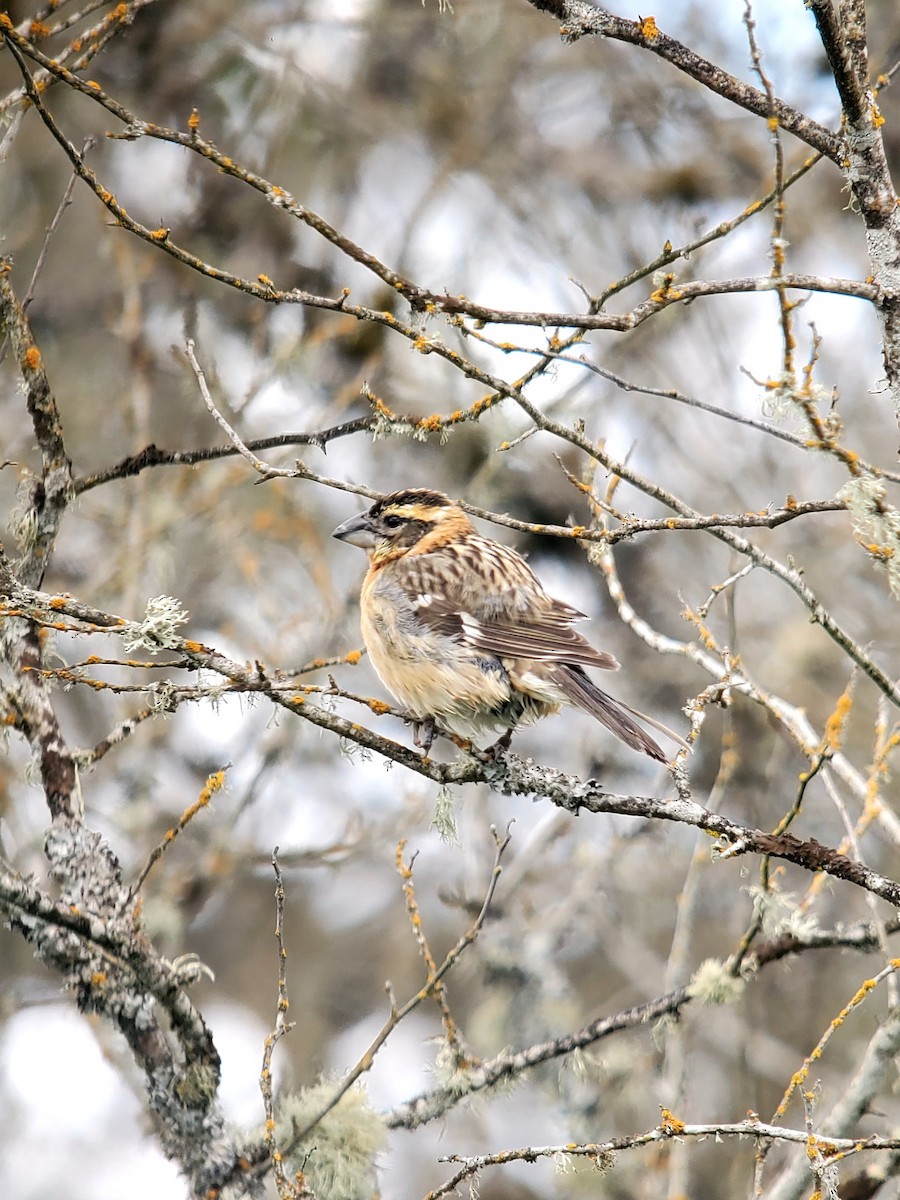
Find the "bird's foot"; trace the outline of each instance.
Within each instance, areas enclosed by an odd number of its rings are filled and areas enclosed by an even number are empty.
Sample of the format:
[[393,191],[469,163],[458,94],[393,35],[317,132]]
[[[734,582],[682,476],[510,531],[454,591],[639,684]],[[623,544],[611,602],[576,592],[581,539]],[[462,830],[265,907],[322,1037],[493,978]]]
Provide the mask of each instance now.
[[497,741],[483,750],[475,751],[476,756],[486,763],[493,763],[497,762],[504,757],[509,750],[513,733],[513,729],[509,727]]
[[423,758],[427,757],[437,732],[435,721],[433,717],[428,717],[423,720],[414,718],[409,719],[413,729],[413,743],[422,750]]

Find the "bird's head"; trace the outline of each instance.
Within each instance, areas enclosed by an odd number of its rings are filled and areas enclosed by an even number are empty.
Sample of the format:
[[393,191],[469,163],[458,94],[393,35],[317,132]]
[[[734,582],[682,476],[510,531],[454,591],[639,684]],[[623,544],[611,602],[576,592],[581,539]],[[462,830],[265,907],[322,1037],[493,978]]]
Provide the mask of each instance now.
[[332,536],[367,550],[373,563],[378,564],[412,553],[425,553],[471,529],[471,525],[464,513],[445,494],[429,489],[408,489],[384,496],[367,511],[351,518],[335,529]]

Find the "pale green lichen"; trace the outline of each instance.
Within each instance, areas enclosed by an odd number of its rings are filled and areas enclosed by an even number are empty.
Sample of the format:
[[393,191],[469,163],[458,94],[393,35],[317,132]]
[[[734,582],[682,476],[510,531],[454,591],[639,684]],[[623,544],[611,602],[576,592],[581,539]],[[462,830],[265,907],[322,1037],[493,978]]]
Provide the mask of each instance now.
[[414,426],[408,421],[392,419],[379,410],[375,415],[371,428],[373,441],[395,437],[414,436],[416,431]]
[[436,831],[445,845],[456,847],[460,845],[454,810],[454,795],[451,788],[445,784],[438,789],[431,826]]
[[12,538],[23,554],[32,549],[36,544],[39,532],[39,527],[34,495],[35,482],[31,476],[27,476],[20,484],[17,490],[15,506],[9,514],[8,525]]
[[707,1005],[722,1005],[735,1002],[740,996],[744,988],[744,980],[731,974],[727,966],[718,960],[710,958],[701,963],[688,986],[689,995]]
[[292,1171],[301,1171],[312,1192],[324,1200],[370,1200],[376,1192],[376,1159],[386,1144],[386,1127],[382,1118],[372,1106],[365,1090],[361,1086],[352,1087],[297,1145],[292,1145],[296,1131],[306,1128],[328,1102],[339,1085],[334,1080],[325,1080],[284,1097],[280,1104],[276,1124],[275,1139],[279,1147],[291,1146],[284,1156]]
[[794,373],[787,372],[776,380],[771,381],[764,392],[761,406],[763,414],[774,421],[781,421],[794,417],[806,424],[808,420],[807,411],[810,404],[814,406],[830,404],[833,398],[831,390],[821,385],[807,383],[800,387]]
[[836,498],[845,504],[850,515],[855,535],[862,545],[868,550],[873,561],[886,571],[891,593],[900,599],[900,511],[888,503],[885,483],[872,474],[861,473],[851,478],[837,493]]
[[121,634],[125,651],[130,654],[138,648],[147,649],[152,655],[163,649],[170,649],[177,646],[179,640],[176,630],[188,620],[188,614],[182,607],[179,601],[173,597],[162,595],[148,600],[143,620],[129,625]]
[[176,711],[178,704],[178,692],[175,684],[169,680],[158,680],[148,687],[146,692],[149,708],[156,714],[166,716]]
[[803,908],[794,893],[780,891],[775,888],[752,887],[748,889],[753,905],[754,918],[760,921],[764,935],[772,940],[786,933],[802,939],[817,929],[817,920],[815,916]]
[[471,1061],[458,1039],[454,1045],[448,1038],[442,1038],[431,1071],[437,1083],[444,1089],[457,1097],[462,1097],[473,1089],[473,1077],[471,1069],[467,1064]]
[[554,1166],[557,1175],[566,1177],[567,1191],[595,1195],[596,1179],[597,1174],[605,1174],[615,1167],[616,1155],[614,1151],[606,1150],[575,1154],[559,1150],[553,1157]]

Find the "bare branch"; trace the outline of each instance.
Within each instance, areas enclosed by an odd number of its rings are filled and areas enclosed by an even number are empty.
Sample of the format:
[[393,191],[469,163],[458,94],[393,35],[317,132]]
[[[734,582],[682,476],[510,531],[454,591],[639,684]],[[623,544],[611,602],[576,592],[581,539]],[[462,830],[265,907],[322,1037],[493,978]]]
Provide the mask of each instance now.
[[582,0],[528,0],[536,9],[550,13],[562,22],[561,35],[569,42],[588,36],[598,36],[635,45],[658,56],[726,100],[762,118],[767,118],[772,110],[780,126],[835,162],[839,161],[840,141],[838,137],[805,115],[775,97],[773,104],[765,93],[743,82],[660,30],[652,17],[630,20],[612,15],[601,7]]

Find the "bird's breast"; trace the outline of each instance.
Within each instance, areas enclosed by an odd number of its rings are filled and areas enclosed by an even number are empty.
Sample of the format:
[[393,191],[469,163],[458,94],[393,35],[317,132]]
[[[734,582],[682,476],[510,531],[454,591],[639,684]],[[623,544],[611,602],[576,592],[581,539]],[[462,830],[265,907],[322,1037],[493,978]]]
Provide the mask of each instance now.
[[372,664],[383,684],[409,712],[418,717],[484,712],[502,707],[510,698],[509,674],[495,657],[475,654],[452,638],[429,629],[421,622],[409,597],[376,576],[375,585],[369,580],[364,583],[361,607],[361,631]]

